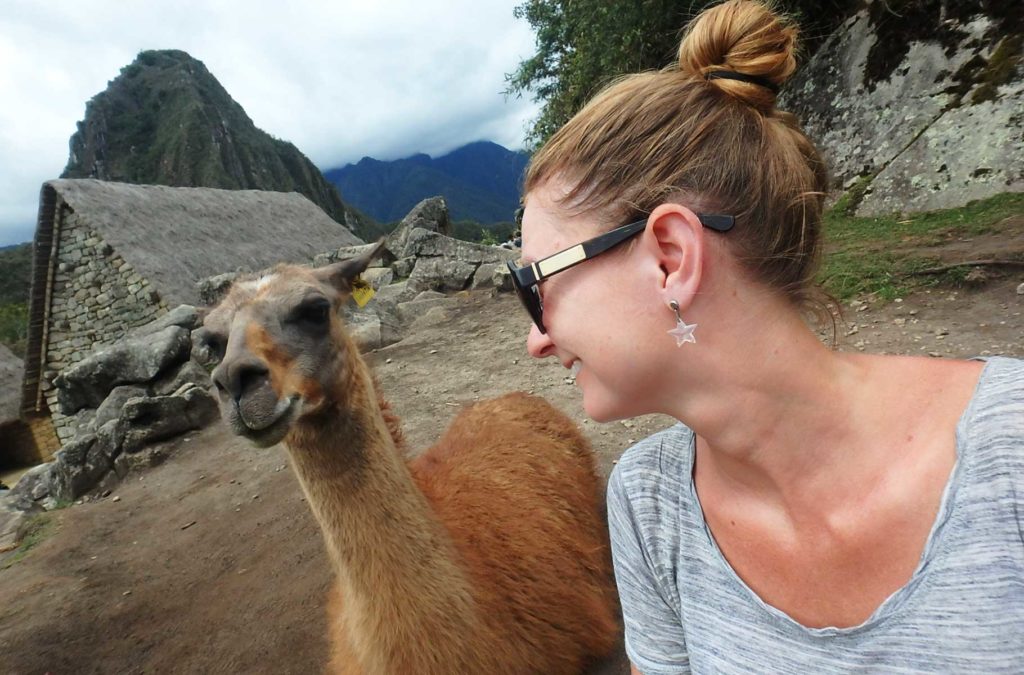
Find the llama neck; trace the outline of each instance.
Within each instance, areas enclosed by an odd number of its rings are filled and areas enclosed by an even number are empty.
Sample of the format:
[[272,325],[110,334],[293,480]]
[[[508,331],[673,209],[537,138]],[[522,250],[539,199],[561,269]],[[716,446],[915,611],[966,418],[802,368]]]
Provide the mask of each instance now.
[[298,477],[323,534],[344,598],[343,616],[353,646],[369,672],[440,672],[453,661],[433,667],[416,660],[427,644],[456,661],[466,639],[474,634],[476,618],[470,586],[447,534],[414,481],[387,428],[370,375],[361,358],[350,366],[352,375],[341,400],[345,402],[319,418],[327,423],[300,422],[286,440]]

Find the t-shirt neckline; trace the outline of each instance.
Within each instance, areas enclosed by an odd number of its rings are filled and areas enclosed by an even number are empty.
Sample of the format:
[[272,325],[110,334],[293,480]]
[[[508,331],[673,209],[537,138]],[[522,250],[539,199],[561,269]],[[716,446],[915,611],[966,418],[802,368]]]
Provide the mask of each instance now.
[[955,446],[956,460],[945,485],[937,514],[928,535],[917,566],[909,579],[882,602],[865,621],[855,626],[814,628],[803,625],[785,612],[764,601],[757,593],[746,584],[722,553],[707,523],[694,481],[694,473],[696,454],[696,434],[690,429],[689,452],[689,496],[716,562],[724,570],[731,582],[739,586],[748,598],[778,622],[810,636],[819,637],[857,634],[868,630],[882,623],[895,614],[908,601],[925,577],[929,563],[942,543],[946,525],[954,514],[960,485],[964,482],[966,467],[968,436],[967,430],[992,362],[986,358],[972,358],[985,362],[971,396],[957,423],[955,430]]

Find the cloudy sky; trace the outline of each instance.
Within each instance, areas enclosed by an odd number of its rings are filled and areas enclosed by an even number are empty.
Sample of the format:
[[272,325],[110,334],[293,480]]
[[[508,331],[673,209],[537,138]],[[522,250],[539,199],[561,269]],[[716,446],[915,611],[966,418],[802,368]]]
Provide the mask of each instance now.
[[219,0],[130,1],[118,0],[0,0],[0,246],[32,239],[40,184],[61,174],[68,158],[68,141],[84,114],[85,104],[143,49],[183,49],[202,61],[261,129],[294,143],[323,170],[359,160],[363,155],[390,160],[420,152],[437,155],[474,140],[489,139],[511,148],[522,147],[525,126],[537,111],[531,100],[504,99],[505,75],[533,53],[534,41],[528,24],[511,16],[517,0],[295,0],[290,2]]

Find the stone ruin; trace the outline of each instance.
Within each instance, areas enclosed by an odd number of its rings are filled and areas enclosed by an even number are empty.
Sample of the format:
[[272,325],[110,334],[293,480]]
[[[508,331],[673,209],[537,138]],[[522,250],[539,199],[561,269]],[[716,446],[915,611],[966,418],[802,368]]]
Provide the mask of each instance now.
[[[133,469],[158,464],[166,458],[169,440],[209,424],[218,417],[217,403],[209,390],[213,361],[192,334],[201,324],[201,309],[183,304],[147,324],[132,331],[121,341],[89,354],[56,377],[57,405],[73,431],[51,461],[29,470],[11,490],[0,493],[0,551],[15,545],[26,522],[36,513],[87,498],[89,493],[107,491]],[[362,310],[350,303],[344,314],[360,347],[367,352],[399,341],[414,323],[441,321],[458,301],[452,294],[471,290],[510,291],[512,287],[505,261],[518,258],[518,251],[456,240],[448,236],[448,212],[443,198],[437,197],[420,202],[385,240],[385,247],[364,276],[377,293]],[[197,284],[200,298],[208,307],[216,303],[241,271],[207,278]],[[360,254],[369,245],[349,246],[317,255],[311,264],[317,267]]]

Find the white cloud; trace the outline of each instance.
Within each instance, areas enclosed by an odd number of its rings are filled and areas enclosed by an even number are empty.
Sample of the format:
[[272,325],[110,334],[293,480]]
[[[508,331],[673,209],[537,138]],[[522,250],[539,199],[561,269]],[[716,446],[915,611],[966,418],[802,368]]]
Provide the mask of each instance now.
[[23,240],[32,233],[40,183],[60,174],[67,160],[69,139],[84,114],[84,104],[143,49],[183,49],[202,61],[260,128],[277,137],[291,141],[325,171],[368,156],[389,160],[421,151],[437,155],[474,140],[489,139],[512,148],[521,146],[525,126],[537,110],[532,101],[503,98],[504,76],[533,51],[533,36],[527,24],[511,17],[517,0],[479,2],[475,0],[414,1],[303,0],[286,3],[252,0],[125,2],[115,0],[38,2],[26,0],[5,0],[0,29],[0,190],[0,245]]

